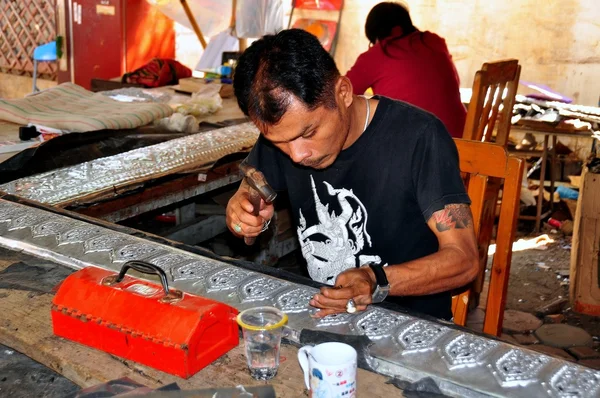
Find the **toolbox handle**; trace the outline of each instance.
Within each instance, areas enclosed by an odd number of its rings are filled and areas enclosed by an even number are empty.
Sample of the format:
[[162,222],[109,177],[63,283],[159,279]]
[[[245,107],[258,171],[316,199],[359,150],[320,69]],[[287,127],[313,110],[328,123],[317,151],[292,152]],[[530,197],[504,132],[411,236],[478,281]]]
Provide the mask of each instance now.
[[132,260],[125,263],[122,267],[114,283],[118,283],[122,281],[126,273],[130,268],[142,273],[158,275],[160,279],[165,295],[169,296],[169,288],[166,274],[164,270],[158,266],[153,264],[138,260]]

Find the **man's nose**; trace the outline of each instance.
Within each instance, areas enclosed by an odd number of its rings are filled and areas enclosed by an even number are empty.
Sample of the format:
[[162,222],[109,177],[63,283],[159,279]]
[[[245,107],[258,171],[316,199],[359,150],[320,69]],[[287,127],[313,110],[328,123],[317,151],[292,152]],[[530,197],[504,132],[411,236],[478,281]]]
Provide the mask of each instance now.
[[307,147],[301,143],[297,142],[291,142],[288,147],[289,149],[289,155],[292,160],[296,163],[300,163],[304,160],[310,157],[311,153]]

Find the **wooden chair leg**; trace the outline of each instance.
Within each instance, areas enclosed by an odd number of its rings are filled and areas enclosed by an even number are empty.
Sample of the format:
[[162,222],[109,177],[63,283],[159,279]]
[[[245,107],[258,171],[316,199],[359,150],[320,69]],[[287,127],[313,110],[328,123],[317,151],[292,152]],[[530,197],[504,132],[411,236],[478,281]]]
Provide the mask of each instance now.
[[490,276],[490,283],[483,332],[498,336],[501,334],[505,307],[512,254],[512,243],[514,239],[519,208],[521,186],[520,181],[523,171],[523,162],[511,157],[507,164],[502,204],[497,235],[503,239],[497,239],[497,245]]
[[462,293],[453,297],[452,307],[453,309],[453,319],[454,323],[461,326],[465,326],[467,318],[469,303],[469,297],[471,293],[471,289],[470,289]]

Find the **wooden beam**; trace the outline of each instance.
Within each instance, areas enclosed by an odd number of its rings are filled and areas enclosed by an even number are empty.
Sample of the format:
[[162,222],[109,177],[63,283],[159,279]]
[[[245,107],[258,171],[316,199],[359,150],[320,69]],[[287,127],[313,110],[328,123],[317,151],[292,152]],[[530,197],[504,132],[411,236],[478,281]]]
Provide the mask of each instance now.
[[201,31],[191,10],[188,5],[186,0],[180,0],[180,1],[185,12],[191,25],[203,48],[204,49],[206,49],[207,45],[207,43]]

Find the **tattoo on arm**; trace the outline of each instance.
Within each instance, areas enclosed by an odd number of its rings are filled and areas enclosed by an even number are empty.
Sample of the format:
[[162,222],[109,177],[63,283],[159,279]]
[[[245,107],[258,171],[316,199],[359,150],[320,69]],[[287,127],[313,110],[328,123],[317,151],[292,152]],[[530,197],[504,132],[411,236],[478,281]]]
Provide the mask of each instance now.
[[454,228],[459,229],[468,228],[472,223],[472,217],[469,205],[465,204],[450,204],[445,206],[442,210],[435,212],[432,216],[435,222],[438,231],[443,232]]

